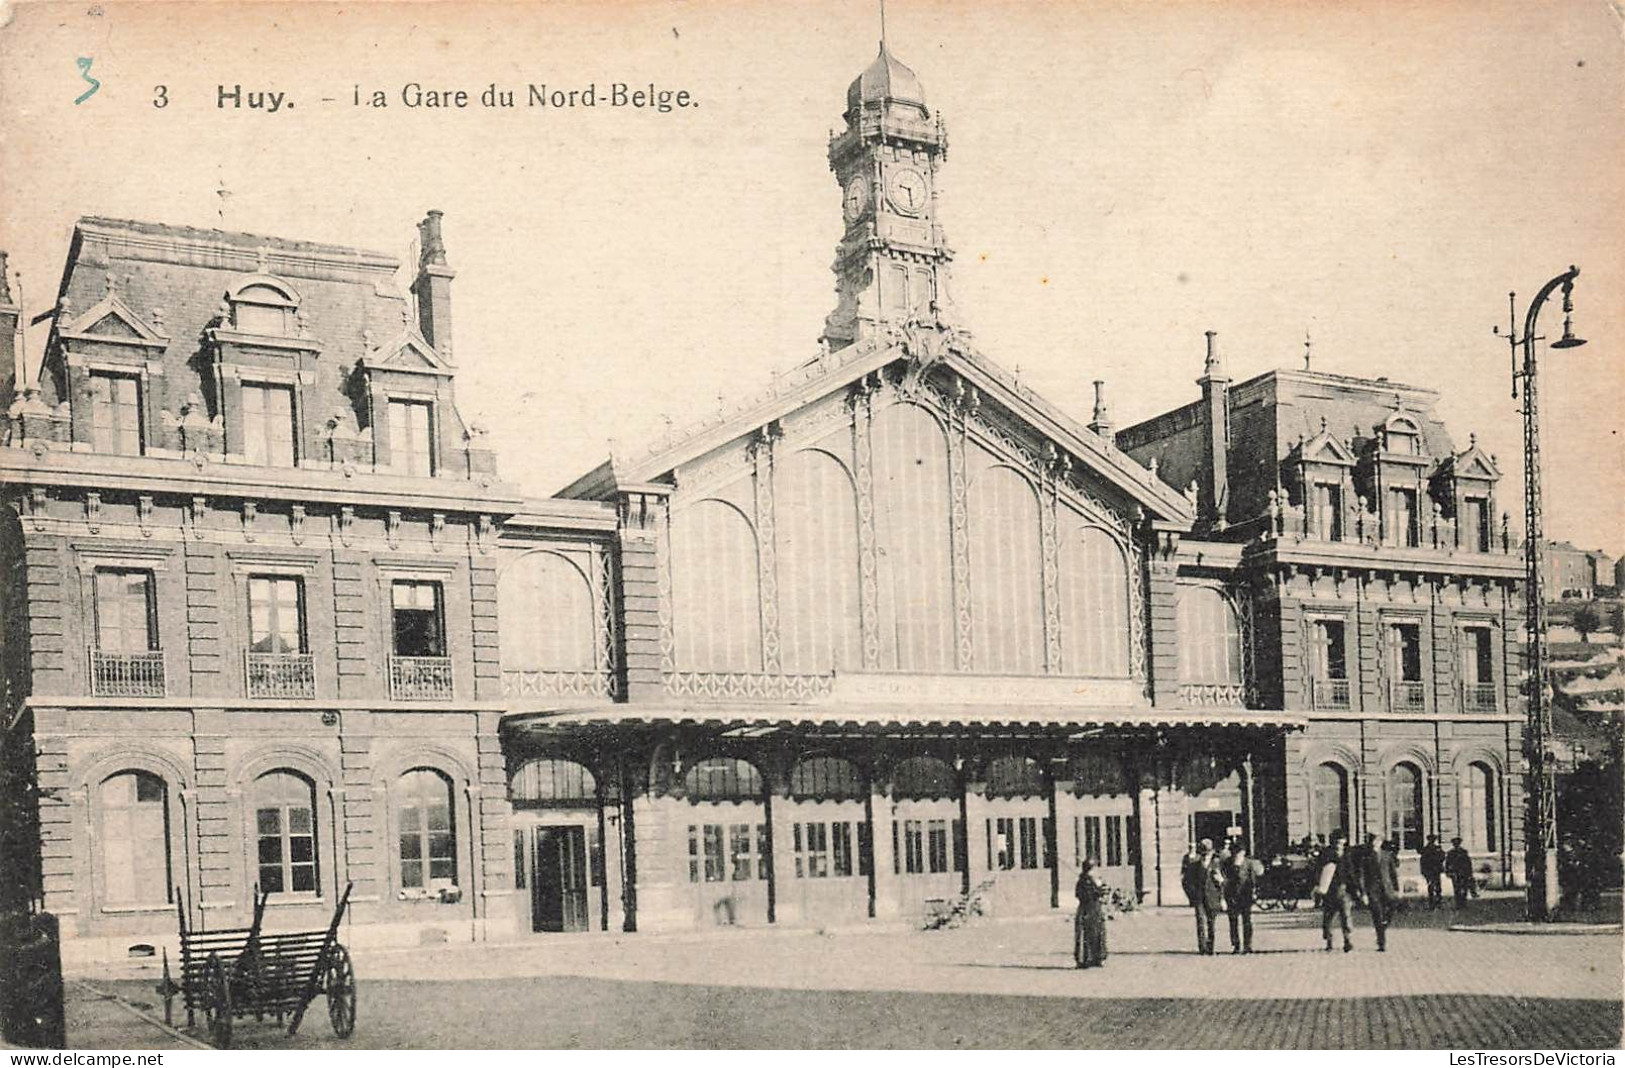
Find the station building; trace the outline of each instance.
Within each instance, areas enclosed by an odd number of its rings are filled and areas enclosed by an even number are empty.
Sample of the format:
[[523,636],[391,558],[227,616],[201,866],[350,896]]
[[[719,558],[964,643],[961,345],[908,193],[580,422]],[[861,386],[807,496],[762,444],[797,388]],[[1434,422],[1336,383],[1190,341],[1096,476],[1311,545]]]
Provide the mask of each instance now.
[[[52,910],[85,949],[163,938],[179,908],[201,929],[246,924],[254,887],[272,891],[269,924],[310,927],[352,883],[351,941],[477,940],[531,933],[910,922],[971,893],[1000,915],[1064,909],[1087,856],[1125,896],[1180,905],[1179,862],[1191,840],[1245,837],[1261,853],[1333,829],[1397,836],[1411,865],[1424,835],[1462,833],[1497,880],[1519,879],[1518,551],[1495,518],[1496,462],[1472,445],[1458,451],[1423,389],[1311,372],[1275,372],[1231,387],[1211,337],[1198,402],[1117,433],[1101,396],[1084,425],[1017,382],[957,324],[936,192],[947,136],[912,72],[884,50],[852,85],[829,154],[846,221],[822,346],[756,398],[587,473],[550,499],[527,498],[498,478],[493,456],[455,407],[449,263],[437,211],[422,220],[416,281],[400,293],[393,258],[344,247],[91,217],[76,227],[38,379],[16,378],[2,449],[6,754],[6,893]],[[0,318],[21,312],[0,290]]]

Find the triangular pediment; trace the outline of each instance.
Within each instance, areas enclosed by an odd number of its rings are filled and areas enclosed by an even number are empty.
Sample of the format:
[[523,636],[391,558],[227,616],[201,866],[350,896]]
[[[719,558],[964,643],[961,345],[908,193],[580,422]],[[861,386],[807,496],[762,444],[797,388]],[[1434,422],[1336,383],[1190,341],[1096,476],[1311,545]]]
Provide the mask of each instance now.
[[1329,431],[1323,418],[1320,432],[1310,439],[1301,440],[1295,451],[1297,460],[1303,463],[1313,463],[1352,467],[1356,465],[1356,459],[1350,448]]
[[110,295],[66,325],[58,328],[62,338],[162,347],[167,344],[168,338],[146,322],[118,297]]
[[825,351],[775,379],[770,389],[730,409],[722,409],[632,455],[618,455],[561,491],[565,497],[604,497],[624,487],[670,481],[678,469],[791,415],[838,395],[890,382],[905,393],[930,387],[950,393],[966,390],[1001,410],[1050,460],[1064,467],[1082,468],[1157,519],[1187,523],[1194,517],[1191,502],[1135,460],[1016,381],[1015,377],[976,350],[965,333],[936,325],[914,323],[886,330],[835,351]]
[[1456,478],[1492,481],[1498,481],[1502,476],[1493,457],[1483,451],[1476,443],[1475,438],[1466,450],[1451,457],[1448,463],[1450,473]]
[[386,344],[370,349],[362,364],[370,369],[437,375],[451,375],[455,368],[435,350],[421,335],[418,331],[409,329]]

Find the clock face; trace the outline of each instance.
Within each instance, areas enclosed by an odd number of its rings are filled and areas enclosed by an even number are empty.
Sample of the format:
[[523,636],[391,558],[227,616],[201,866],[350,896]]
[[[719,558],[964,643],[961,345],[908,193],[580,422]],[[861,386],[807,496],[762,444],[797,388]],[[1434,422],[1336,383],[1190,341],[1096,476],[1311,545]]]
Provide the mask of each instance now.
[[858,176],[850,180],[846,186],[843,199],[844,216],[847,222],[852,222],[863,212],[868,202],[868,182],[864,177]]
[[895,171],[890,177],[889,188],[890,197],[893,207],[903,214],[916,215],[924,210],[928,193],[926,179],[916,170],[906,168]]

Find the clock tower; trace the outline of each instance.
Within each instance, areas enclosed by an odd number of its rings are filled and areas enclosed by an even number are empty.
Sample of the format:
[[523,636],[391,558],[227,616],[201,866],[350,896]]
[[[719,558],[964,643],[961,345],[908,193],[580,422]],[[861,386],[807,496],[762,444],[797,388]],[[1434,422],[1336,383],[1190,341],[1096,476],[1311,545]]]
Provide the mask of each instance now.
[[877,58],[848,88],[844,130],[830,138],[829,165],[841,187],[845,230],[835,257],[837,307],[826,319],[824,339],[833,351],[871,335],[886,324],[900,326],[915,318],[932,322],[948,311],[947,266],[952,257],[937,220],[936,171],[946,155],[947,139],[941,122],[928,108],[917,76],[889,53],[883,40]]

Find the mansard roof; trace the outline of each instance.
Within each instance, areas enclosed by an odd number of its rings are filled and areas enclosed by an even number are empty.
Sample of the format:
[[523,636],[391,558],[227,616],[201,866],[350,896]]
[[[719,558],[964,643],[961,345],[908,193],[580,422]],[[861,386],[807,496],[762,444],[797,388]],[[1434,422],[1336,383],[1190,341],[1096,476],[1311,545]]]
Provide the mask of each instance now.
[[657,443],[639,456],[615,456],[558,492],[566,498],[604,498],[619,489],[659,482],[682,465],[810,403],[905,359],[914,371],[940,365],[960,375],[966,384],[993,400],[1159,520],[1188,525],[1195,518],[1191,502],[1111,443],[1015,380],[1014,376],[975,348],[966,335],[946,327],[911,324],[902,328],[891,327],[879,334],[809,360],[774,381],[765,393],[705,420],[673,440]]

